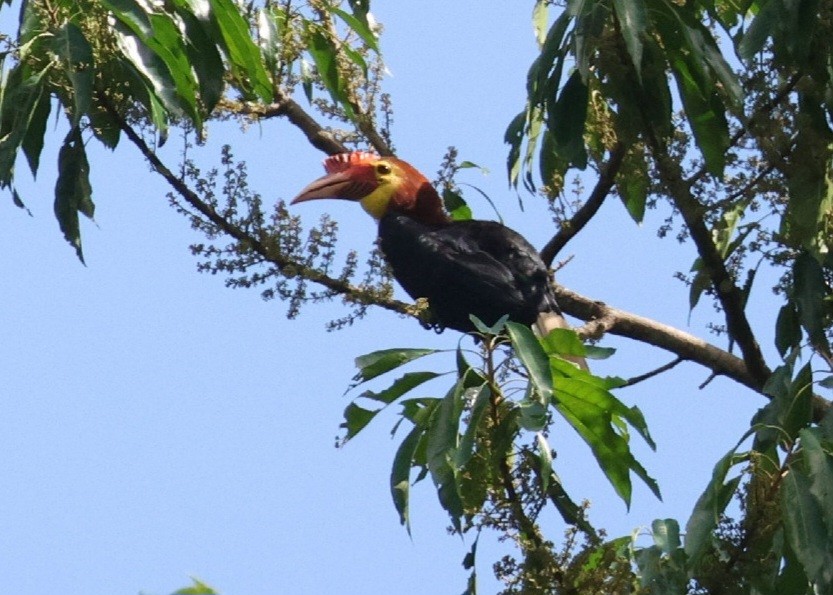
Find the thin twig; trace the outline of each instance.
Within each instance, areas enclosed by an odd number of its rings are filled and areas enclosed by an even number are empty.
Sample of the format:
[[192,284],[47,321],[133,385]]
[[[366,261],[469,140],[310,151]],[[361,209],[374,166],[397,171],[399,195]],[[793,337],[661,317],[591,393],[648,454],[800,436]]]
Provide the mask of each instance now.
[[623,386],[627,387],[632,386],[656,376],[675,367],[681,362],[685,361],[683,357],[678,357],[666,364],[648,372],[628,379]]
[[549,267],[556,256],[567,243],[571,239],[581,231],[597,212],[609,194],[622,163],[627,150],[626,146],[620,140],[611,151],[609,159],[600,169],[600,178],[587,200],[571,219],[563,224],[558,232],[549,241],[540,252],[541,257],[545,264]]

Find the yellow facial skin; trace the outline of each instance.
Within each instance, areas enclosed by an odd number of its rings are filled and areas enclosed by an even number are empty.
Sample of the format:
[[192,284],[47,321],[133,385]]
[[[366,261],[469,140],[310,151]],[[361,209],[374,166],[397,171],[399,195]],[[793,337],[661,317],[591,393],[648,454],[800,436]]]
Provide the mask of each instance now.
[[374,191],[362,199],[360,203],[364,210],[376,220],[381,219],[387,211],[391,200],[396,193],[400,183],[400,178],[395,174],[392,165],[384,161],[379,161],[373,164],[374,172],[378,185]]

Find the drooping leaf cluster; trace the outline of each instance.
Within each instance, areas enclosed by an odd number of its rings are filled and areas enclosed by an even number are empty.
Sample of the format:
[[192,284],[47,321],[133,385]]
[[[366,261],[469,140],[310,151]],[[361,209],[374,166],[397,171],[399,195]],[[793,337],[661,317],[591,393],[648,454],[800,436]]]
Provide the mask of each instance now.
[[[333,112],[370,122],[364,111],[375,100],[370,91],[359,93],[368,77],[367,51],[379,49],[366,16],[358,16],[323,2],[313,3],[307,12],[271,4],[244,10],[232,0],[181,0],[147,5],[136,0],[23,1],[16,41],[3,56],[9,65],[0,92],[0,188],[9,188],[16,204],[24,206],[14,182],[19,153],[23,154],[33,175],[38,173],[48,118],[53,109],[65,113],[69,130],[58,155],[59,177],[55,190],[55,212],[62,231],[83,261],[78,213],[93,218],[94,210],[85,145],[90,136],[110,149],[115,148],[127,126],[145,127],[164,144],[171,124],[183,124],[201,136],[204,123],[224,110],[246,114],[244,105],[273,106],[300,81],[312,101],[314,85],[333,91]],[[347,51],[332,23],[334,14],[366,45]],[[312,57],[319,70],[312,69],[303,52]],[[365,75],[348,77],[354,67]],[[348,63],[338,62],[346,54]]]
[[[685,225],[680,237],[692,237],[699,252],[686,279],[691,285],[690,307],[696,306],[705,291],[728,313],[725,329],[742,348],[751,331],[740,318],[762,260],[785,269],[782,289],[787,299],[777,342],[782,352],[799,346],[802,327],[816,349],[829,353],[826,337],[830,321],[829,295],[830,241],[831,89],[830,9],[822,2],[674,2],[670,0],[593,2],[569,1],[552,22],[547,18],[550,2],[537,2],[534,20],[541,52],[527,73],[528,104],[507,128],[510,183],[536,190],[535,162],[540,181],[551,197],[559,195],[569,168],[603,167],[606,155],[624,152],[613,173],[615,188],[632,218],[641,222],[647,205],[665,201]],[[813,321],[798,315],[810,300],[816,304]],[[799,254],[807,254],[819,264],[812,272],[809,262]],[[795,283],[795,266],[803,271],[798,281],[811,281]],[[750,364],[758,354],[744,353]],[[766,370],[758,363],[763,382]]]
[[[502,321],[492,328],[483,327],[483,351],[476,354],[480,364],[472,367],[461,347],[457,351],[453,381],[444,396],[404,397],[442,377],[434,371],[407,372],[382,391],[365,390],[344,410],[344,441],[354,438],[385,408],[397,402],[402,408],[392,433],[406,431],[394,457],[390,480],[392,497],[402,523],[410,530],[410,485],[430,476],[455,533],[479,533],[485,528],[495,528],[515,540],[526,557],[518,569],[527,584],[559,573],[552,544],[544,540],[537,517],[550,502],[567,524],[579,526],[592,540],[593,546],[600,546],[598,534],[585,518],[585,511],[568,493],[554,468],[554,451],[548,440],[554,415],[560,416],[584,439],[610,483],[627,505],[632,495],[631,475],[637,476],[659,497],[659,487],[631,453],[628,425],[654,448],[645,420],[638,408],[625,406],[610,391],[622,384],[617,378],[598,378],[563,359],[560,355],[587,355],[572,331],[556,330],[544,341],[539,341],[526,326]],[[438,351],[426,349],[388,349],[359,357],[355,387]],[[475,538],[467,567],[473,567],[477,542]],[[512,350],[503,351],[509,340]]]

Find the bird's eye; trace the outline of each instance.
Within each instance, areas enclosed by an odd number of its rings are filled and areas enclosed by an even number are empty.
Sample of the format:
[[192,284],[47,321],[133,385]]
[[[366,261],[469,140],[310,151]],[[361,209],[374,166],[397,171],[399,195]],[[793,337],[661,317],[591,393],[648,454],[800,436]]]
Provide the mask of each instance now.
[[376,166],[376,170],[378,174],[382,175],[386,175],[391,173],[391,169],[390,166],[384,163],[380,163]]

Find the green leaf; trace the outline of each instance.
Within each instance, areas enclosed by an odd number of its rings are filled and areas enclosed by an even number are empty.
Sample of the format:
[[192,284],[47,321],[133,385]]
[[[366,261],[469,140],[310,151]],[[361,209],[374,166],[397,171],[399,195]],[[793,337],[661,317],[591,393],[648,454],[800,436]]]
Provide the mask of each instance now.
[[799,320],[802,326],[807,332],[811,342],[816,347],[825,351],[829,349],[826,333],[828,308],[827,303],[829,289],[825,280],[823,269],[816,259],[804,250],[795,260],[793,264],[793,299],[797,305]]
[[548,129],[543,132],[541,148],[539,152],[539,174],[544,185],[549,186],[554,189],[558,187],[558,184],[562,179],[570,164],[559,155],[556,145],[553,133]]
[[486,324],[474,315],[470,315],[469,317],[478,332],[484,336],[497,335],[503,332],[506,322],[508,319],[508,315],[503,316],[490,326]]
[[636,70],[637,77],[641,80],[642,53],[643,49],[642,39],[647,29],[647,10],[642,0],[614,0],[613,4],[626,47]]
[[613,356],[616,352],[616,348],[604,347],[593,345],[584,345],[584,355],[587,359],[598,360],[604,360]]
[[680,538],[679,523],[674,519],[657,519],[652,522],[652,534],[655,545],[665,554],[671,554],[680,547],[681,543]]
[[303,90],[306,97],[309,102],[312,102],[313,98],[313,84],[314,80],[312,71],[312,67],[308,61],[302,58],[300,61],[301,81]]
[[585,169],[587,162],[587,156],[583,137],[585,126],[589,93],[587,85],[583,81],[579,71],[574,71],[563,87],[556,102],[547,106],[548,111],[547,122],[548,128],[553,134],[557,153],[565,160],[580,169]]
[[775,594],[789,593],[811,595],[815,595],[803,568],[790,547],[784,547],[784,552],[783,556],[784,560],[780,573],[775,582],[773,590],[771,592]]
[[833,453],[833,443],[823,443],[822,431],[818,428],[806,428],[800,431],[802,450],[802,457],[806,464],[809,477],[811,481],[810,492],[816,499],[820,506],[827,531],[828,539],[833,539]]
[[72,125],[77,125],[81,117],[90,112],[92,102],[93,84],[93,78],[95,70],[92,48],[79,27],[68,21],[56,34],[53,40],[53,49],[65,64],[68,76],[72,84],[73,94]]
[[685,592],[688,579],[682,555],[672,556],[663,556],[661,551],[656,545],[647,548],[637,549],[634,554],[634,559],[639,569],[638,577],[641,585],[645,591],[654,595],[678,595]]
[[531,193],[535,193],[536,189],[532,174],[532,164],[535,157],[539,139],[543,131],[545,131],[544,123],[544,110],[540,107],[536,106],[531,109],[528,116],[528,126],[526,136],[526,150],[518,173],[523,173],[522,180],[525,188]]
[[631,149],[626,155],[619,173],[616,178],[618,193],[632,219],[637,223],[642,223],[645,212],[649,186],[649,181],[646,161],[643,154]]
[[728,126],[722,104],[716,97],[711,89],[702,87],[692,70],[690,61],[679,57],[670,62],[688,120],[691,125],[698,146],[702,152],[708,171],[716,176],[721,176],[725,165],[725,155],[729,145],[729,137]]
[[771,0],[762,4],[760,9],[748,28],[742,36],[738,45],[738,52],[741,58],[747,61],[752,60],[756,54],[762,50],[767,39],[772,36],[779,24],[781,17],[779,9],[781,3],[775,0]]
[[197,579],[192,578],[192,585],[175,591],[172,595],[218,595],[218,593],[211,587]]
[[711,537],[722,515],[732,498],[740,482],[740,475],[727,481],[726,476],[732,467],[749,459],[749,452],[737,453],[737,446],[720,459],[714,468],[711,480],[704,491],[698,499],[686,526],[685,549],[691,568],[698,568],[701,561],[711,546]]
[[155,93],[170,112],[188,114],[198,129],[203,123],[197,104],[197,94],[198,84],[188,57],[181,31],[169,14],[146,12],[136,0],[102,0],[105,6],[111,10],[122,25],[116,28],[122,51],[153,85]]
[[791,301],[782,306],[780,310],[776,321],[775,338],[775,344],[779,354],[783,357],[790,350],[798,346],[801,340],[801,326],[797,310],[793,302]]
[[346,408],[343,415],[344,420],[339,426],[345,429],[345,434],[343,442],[347,442],[364,429],[380,410],[368,410],[352,402]]
[[468,220],[472,219],[472,213],[471,209],[467,204],[461,195],[450,188],[443,188],[442,197],[444,205],[453,221]]
[[546,0],[537,0],[533,8],[532,17],[533,30],[540,50],[544,48],[543,47],[547,37],[547,28],[549,12],[549,2]]
[[507,172],[510,186],[517,187],[519,177],[521,169],[521,149],[523,142],[524,132],[527,116],[526,111],[522,111],[510,122],[504,135],[504,142],[510,145],[509,152],[507,156]]
[[[645,114],[651,125],[661,137],[669,137],[673,131],[672,114],[673,102],[668,80],[666,63],[667,59],[665,48],[653,37],[649,37],[644,40],[642,80],[642,92],[637,94],[633,93],[624,95],[623,107],[627,109],[627,113],[634,114],[633,119],[637,120],[639,112]],[[641,132],[633,129],[629,132],[634,138]],[[625,170],[630,161],[626,160],[621,171]],[[637,156],[634,158],[644,160],[644,156]],[[628,126],[630,122],[624,121],[623,125]]]
[[790,379],[792,365],[779,366],[768,379],[763,389],[764,394],[772,396],[771,401],[754,416],[752,421],[755,426],[760,428],[756,436],[756,450],[766,450],[771,444],[783,442],[792,442],[796,440],[800,430],[808,425],[812,419],[812,370],[809,361],[796,375],[794,379]]
[[123,26],[116,26],[114,30],[116,39],[121,52],[130,62],[133,68],[133,73],[138,80],[137,85],[146,91],[142,94],[137,94],[137,88],[131,88],[132,92],[137,99],[141,99],[145,107],[152,117],[154,124],[160,131],[164,131],[166,127],[165,123],[168,113],[179,115],[184,113],[176,92],[175,84],[163,61],[140,41],[129,29]]
[[455,458],[459,435],[458,431],[460,418],[463,408],[461,387],[459,383],[450,389],[431,417],[426,432],[427,439],[426,452],[427,466],[436,487],[441,505],[449,514],[452,524],[457,531],[461,531],[460,519],[463,515],[463,506],[458,487],[454,468],[450,465]]
[[530,381],[536,390],[542,403],[548,403],[553,395],[553,379],[548,357],[538,340],[528,326],[512,322],[506,322],[506,328],[513,346],[518,357],[529,374]]
[[455,464],[457,468],[462,468],[468,463],[474,452],[474,448],[478,431],[484,415],[488,409],[492,394],[491,390],[488,384],[482,384],[477,391],[474,397],[467,426],[455,454]]
[[479,530],[477,536],[475,539],[470,550],[466,555],[463,561],[463,568],[472,570],[467,581],[467,586],[462,595],[477,595],[477,591],[476,554],[480,534]]
[[787,542],[795,553],[807,576],[815,585],[816,592],[828,594],[833,586],[833,544],[827,531],[823,512],[818,502],[811,492],[811,479],[794,468],[783,479],[781,491],[781,506]]
[[391,386],[381,392],[377,393],[368,390],[359,395],[357,398],[365,398],[383,403],[387,405],[393,402],[416,387],[438,376],[438,373],[424,371],[426,372],[410,372],[395,380]]
[[587,520],[584,509],[573,501],[565,489],[559,477],[555,473],[551,471],[547,489],[547,495],[564,521],[566,523],[577,526],[588,535],[596,535],[596,531]]
[[80,131],[77,127],[72,129],[66,137],[60,150],[58,160],[59,172],[56,184],[54,210],[65,239],[75,248],[78,258],[84,262],[81,244],[80,229],[78,215],[79,211],[92,220],[94,213],[94,205],[91,198],[92,191],[89,179],[89,165]]
[[623,419],[632,424],[643,436],[650,440],[642,415],[636,407],[629,409],[599,384],[594,384],[586,372],[575,377],[555,377],[555,397],[553,401],[555,407],[590,447],[602,470],[620,497],[629,507],[632,487],[630,477],[631,472],[638,476],[659,499],[659,487],[635,458],[630,450],[627,437],[616,431]]
[[[575,331],[571,329],[554,328],[546,336],[541,338],[541,342],[543,345],[546,353],[550,355],[584,357],[587,355],[587,349]],[[598,352],[604,353],[604,349],[598,347]]]
[[26,152],[31,167],[37,161],[43,141],[43,133],[37,139],[38,131],[45,125],[45,121],[40,121],[43,109],[42,102],[50,99],[43,83],[48,68],[36,73],[31,72],[25,63],[18,63],[8,74],[2,87],[2,105],[0,105],[0,187],[9,187],[14,179],[15,167],[19,147],[25,142],[27,147]]
[[332,99],[342,107],[350,119],[355,116],[345,92],[345,83],[340,75],[337,58],[337,49],[333,44],[330,38],[317,29],[309,28],[308,33],[309,40],[307,49],[315,64],[322,83],[331,95]]
[[829,214],[833,207],[833,188],[831,184],[829,166],[833,153],[833,131],[829,128],[827,111],[817,102],[800,94],[798,128],[787,174],[789,195],[786,214],[782,217],[780,232],[790,246],[809,249],[816,257],[820,257],[819,243],[826,244],[829,233],[826,228]]
[[416,448],[424,431],[423,427],[415,426],[404,439],[397,450],[393,462],[390,480],[391,493],[394,505],[399,515],[401,524],[405,526],[410,535],[409,497],[410,489],[410,472]]
[[31,211],[26,207],[17,190],[14,186],[11,186],[11,191],[13,203],[16,206],[21,209],[26,210],[29,215],[32,216]]
[[739,80],[725,59],[723,53],[709,28],[689,10],[683,10],[677,5],[670,2],[666,4],[673,9],[679,16],[689,55],[701,62],[709,68],[708,79],[712,82],[713,91],[722,91],[729,101],[729,106],[740,115],[742,108],[744,93]]
[[280,40],[280,30],[286,26],[286,14],[281,10],[277,10],[273,5],[257,10],[257,23],[258,41],[261,51],[263,60],[272,75],[277,72],[279,64]]
[[209,0],[212,10],[212,20],[220,32],[223,42],[223,47],[232,67],[236,79],[242,84],[244,89],[265,102],[270,102],[273,98],[271,81],[264,65],[260,51],[250,34],[249,25],[234,0]]
[[438,352],[438,350],[430,349],[398,348],[393,348],[373,352],[355,358],[355,364],[359,371],[354,378],[356,384],[362,383],[419,358]]
[[32,110],[21,146],[28,163],[33,176],[36,177],[40,162],[40,157],[44,143],[47,123],[51,109],[51,95],[44,89],[43,89]]
[[580,10],[576,15],[576,23],[574,35],[575,41],[575,47],[574,52],[577,68],[584,80],[588,78],[592,69],[599,42],[603,35],[604,28],[609,22],[611,8],[608,3],[596,2],[586,2],[582,0],[576,3],[571,2],[568,6],[568,11],[573,7]]
[[535,432],[539,432],[545,428],[548,420],[547,416],[548,408],[539,401],[528,397],[520,401],[518,405],[519,413],[518,422],[521,428],[528,431]]
[[527,84],[528,100],[530,106],[542,104],[547,98],[550,93],[547,91],[553,91],[558,88],[566,54],[565,49],[562,45],[566,31],[573,18],[568,11],[562,11],[547,33],[539,54],[532,64],[527,75]]
[[336,7],[330,7],[329,10],[331,13],[336,15],[346,23],[348,27],[358,34],[367,47],[378,53],[380,52],[377,39],[375,35],[368,25],[366,18],[362,20]]
[[221,55],[218,49],[217,40],[211,38],[216,29],[210,20],[210,10],[198,10],[195,5],[192,12],[192,3],[202,2],[202,0],[175,0],[178,16],[183,20],[185,48],[190,63],[194,69],[199,87],[199,92],[205,113],[210,113],[215,107],[222,95],[225,84],[225,66]]

